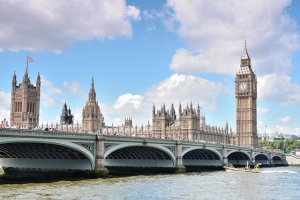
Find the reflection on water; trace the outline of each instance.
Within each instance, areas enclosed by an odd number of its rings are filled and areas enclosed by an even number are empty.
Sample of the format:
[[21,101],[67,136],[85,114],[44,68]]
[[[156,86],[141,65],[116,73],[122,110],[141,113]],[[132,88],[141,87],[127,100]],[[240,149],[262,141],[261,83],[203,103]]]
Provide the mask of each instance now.
[[71,181],[58,181],[50,183],[7,184],[0,185],[0,198],[3,199],[94,199],[187,199],[300,199],[300,167],[279,167],[277,168],[265,168],[261,169],[262,173],[258,174],[254,173],[232,172],[219,171],[213,172],[189,173],[185,174],[169,175],[134,176],[130,177],[99,179]]

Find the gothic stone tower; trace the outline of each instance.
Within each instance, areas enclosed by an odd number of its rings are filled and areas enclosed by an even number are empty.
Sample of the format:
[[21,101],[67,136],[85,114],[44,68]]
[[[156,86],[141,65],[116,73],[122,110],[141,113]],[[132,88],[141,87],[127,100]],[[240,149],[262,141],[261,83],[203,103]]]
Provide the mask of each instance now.
[[198,102],[198,105],[197,110],[194,108],[192,102],[190,102],[190,106],[187,105],[186,108],[182,109],[181,106],[181,102],[179,105],[179,118],[181,133],[183,139],[192,140],[193,140],[195,134],[200,131],[200,106]]
[[71,113],[71,109],[69,108],[68,110],[67,107],[66,102],[63,106],[62,113],[60,117],[60,125],[66,125],[73,124],[73,120],[74,116]]
[[36,86],[30,83],[30,79],[28,76],[28,67],[24,75],[22,83],[17,86],[16,74],[14,73],[12,81],[11,101],[10,116],[10,126],[16,126],[21,128],[32,129],[38,126],[39,124],[40,97],[40,92],[41,86],[40,75],[37,76]]
[[102,119],[102,115],[100,112],[100,108],[98,104],[98,101],[96,101],[96,93],[94,87],[94,79],[92,78],[91,88],[90,88],[88,100],[86,103],[86,104],[83,109],[82,116],[82,122],[83,132],[90,133],[98,132],[100,128],[101,123],[100,120]]
[[237,138],[236,144],[240,146],[254,147],[258,147],[257,124],[257,103],[256,105],[257,97],[257,81],[256,76],[253,71],[251,67],[251,60],[248,54],[246,46],[246,41],[245,46],[241,61],[240,67],[236,75],[235,81],[236,105],[236,126]]
[[175,110],[173,105],[172,103],[171,110],[166,110],[165,103],[161,108],[160,110],[155,111],[155,107],[153,104],[152,115],[152,133],[153,133],[155,137],[165,137],[166,135],[166,128],[174,124],[176,117]]
[[131,128],[132,127],[133,127],[132,123],[132,119],[130,116],[129,118],[125,118],[125,122],[124,126],[127,127]]

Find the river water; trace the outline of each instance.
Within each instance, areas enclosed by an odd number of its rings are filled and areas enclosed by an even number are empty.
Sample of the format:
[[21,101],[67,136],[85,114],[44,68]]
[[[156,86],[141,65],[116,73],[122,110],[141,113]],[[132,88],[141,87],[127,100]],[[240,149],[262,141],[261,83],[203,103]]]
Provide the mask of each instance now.
[[260,174],[251,173],[218,171],[180,174],[154,175],[144,176],[146,175],[114,178],[65,181],[58,181],[47,183],[2,184],[0,186],[0,199],[28,199],[32,200],[37,199],[84,199],[88,200],[99,199],[115,200],[122,199],[132,199],[136,200],[147,199],[187,199],[240,199],[300,199],[300,167],[278,167],[274,168],[262,168]]

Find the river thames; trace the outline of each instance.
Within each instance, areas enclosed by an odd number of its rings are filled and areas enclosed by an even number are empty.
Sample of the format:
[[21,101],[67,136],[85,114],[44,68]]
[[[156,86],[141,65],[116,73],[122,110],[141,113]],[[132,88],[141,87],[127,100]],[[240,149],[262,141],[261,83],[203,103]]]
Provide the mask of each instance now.
[[0,198],[3,199],[64,199],[83,199],[88,200],[97,199],[117,199],[135,199],[133,200],[147,199],[235,199],[300,199],[300,167],[277,167],[275,168],[262,168],[260,174],[251,173],[218,171],[180,174],[152,175],[147,176],[145,175],[125,177],[100,179],[92,179],[65,181],[58,181],[46,183],[0,184]]

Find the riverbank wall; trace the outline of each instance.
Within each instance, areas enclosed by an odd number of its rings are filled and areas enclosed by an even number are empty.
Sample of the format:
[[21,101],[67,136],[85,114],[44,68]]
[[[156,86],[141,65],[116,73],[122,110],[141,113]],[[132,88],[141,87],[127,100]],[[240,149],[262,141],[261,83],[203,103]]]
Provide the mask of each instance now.
[[288,165],[295,165],[300,166],[300,155],[288,154],[284,155],[286,156],[286,160],[288,163]]

